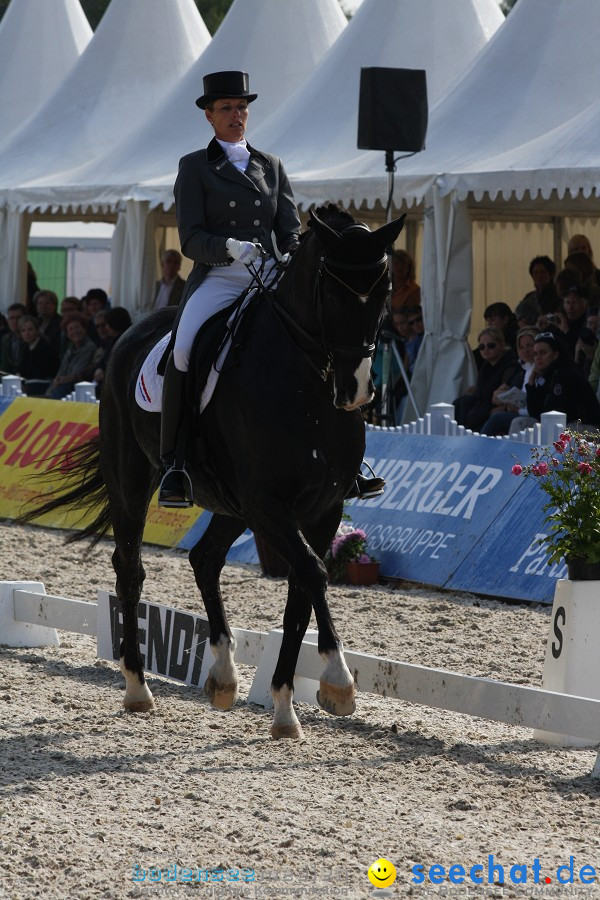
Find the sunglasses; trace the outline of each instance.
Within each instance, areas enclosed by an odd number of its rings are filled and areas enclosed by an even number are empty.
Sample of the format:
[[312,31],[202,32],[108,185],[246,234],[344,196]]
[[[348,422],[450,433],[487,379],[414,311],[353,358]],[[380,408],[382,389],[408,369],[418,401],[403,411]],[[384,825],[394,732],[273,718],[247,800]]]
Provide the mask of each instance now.
[[423,321],[423,317],[419,315],[419,317],[408,319],[408,324],[413,325],[419,323]]
[[488,343],[481,343],[478,345],[478,349],[481,353],[484,349],[494,349],[498,346],[496,342],[490,342]]

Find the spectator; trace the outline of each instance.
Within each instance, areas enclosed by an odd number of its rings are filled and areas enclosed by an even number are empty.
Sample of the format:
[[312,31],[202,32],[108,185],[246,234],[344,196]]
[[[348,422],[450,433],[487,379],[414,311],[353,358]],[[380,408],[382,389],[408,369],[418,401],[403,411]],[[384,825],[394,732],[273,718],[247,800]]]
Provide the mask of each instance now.
[[60,399],[72,391],[76,382],[85,380],[97,347],[88,335],[88,320],[82,313],[72,313],[63,319],[62,326],[66,333],[70,343],[68,348],[60,363],[58,371],[47,391],[45,396],[54,399]]
[[409,323],[409,316],[406,309],[391,310],[391,316],[393,324],[393,328],[405,343],[414,336],[412,328]]
[[569,321],[563,308],[561,308],[552,313],[540,316],[537,322],[537,328],[541,331],[547,330],[561,332],[565,336],[569,330]]
[[476,385],[454,401],[456,420],[459,424],[478,432],[489,418],[493,407],[493,395],[500,385],[511,384],[520,368],[519,363],[512,349],[506,345],[503,333],[499,328],[487,327],[479,335],[479,351],[484,362],[478,373]]
[[589,309],[586,315],[584,326],[580,331],[578,340],[575,346],[575,360],[576,364],[581,370],[585,376],[589,378],[591,367],[595,354],[596,348],[598,344],[597,336],[598,320],[598,308]]
[[[394,347],[397,352],[406,372],[408,372],[408,359],[406,353],[405,342],[395,325],[393,315],[386,318],[380,331],[372,368],[373,381],[375,386],[375,397],[373,403],[373,407],[379,420],[382,424],[393,425],[399,421],[398,408],[402,398],[406,393],[406,388]],[[389,402],[389,396],[386,404],[386,409],[382,410],[381,402],[383,381],[386,374],[384,365],[386,344],[390,348],[389,365],[386,384],[393,397],[393,402]],[[382,418],[387,416],[393,420],[382,422]],[[389,410],[393,410],[393,414],[389,416]]]
[[570,253],[565,260],[565,268],[577,270],[581,277],[582,286],[585,291],[588,298],[593,305],[600,305],[600,286],[596,280],[597,271],[591,258],[585,253]]
[[12,303],[7,310],[7,320],[9,329],[9,333],[5,334],[0,341],[0,370],[2,374],[17,374],[20,366],[21,356],[23,348],[23,344],[20,338],[18,323],[21,317],[26,314],[26,308],[24,304],[20,303]]
[[0,313],[0,341],[4,336],[10,332],[9,325],[8,327],[8,322],[4,314]]
[[91,288],[82,299],[82,305],[84,314],[88,319],[88,323],[89,335],[91,339],[97,346],[101,346],[101,339],[95,327],[95,318],[98,313],[109,308],[107,292],[100,288]]
[[39,329],[39,322],[36,317],[25,315],[19,319],[19,333],[24,346],[23,346],[18,374],[25,379],[24,392],[29,396],[39,396],[45,393],[58,368],[59,360],[49,343]]
[[564,304],[565,313],[568,321],[568,330],[565,336],[565,343],[573,359],[575,359],[575,349],[582,330],[585,324],[588,311],[588,301],[586,296],[582,289],[573,287],[568,292],[565,297]]
[[566,414],[568,423],[581,423],[591,426],[600,426],[600,405],[589,382],[577,367],[566,351],[563,342],[550,332],[544,332],[536,336],[534,346],[534,365],[526,385],[528,414],[539,421],[542,413],[555,410]]
[[182,260],[182,255],[177,251],[172,249],[164,251],[161,255],[161,279],[156,282],[153,301],[153,309],[159,309],[168,306],[178,306],[181,299],[186,281],[179,276]]
[[533,282],[533,291],[528,292],[517,307],[520,314],[516,318],[522,318],[523,311],[529,309],[535,309],[539,306],[542,313],[553,312],[560,304],[554,284],[554,278],[556,271],[556,265],[550,257],[543,255],[533,257],[529,265],[529,273]]
[[392,255],[392,284],[391,307],[392,311],[404,307],[413,307],[421,305],[421,293],[420,288],[415,279],[415,264],[411,255],[404,250],[393,250]]
[[583,253],[587,255],[592,262],[594,270],[593,279],[598,286],[600,286],[600,270],[598,270],[593,262],[593,253],[590,241],[585,235],[579,234],[575,234],[570,239],[568,243],[567,252],[568,256],[574,254]]
[[576,269],[570,268],[562,268],[557,274],[555,280],[555,287],[560,300],[561,308],[564,303],[564,299],[569,290],[573,287],[583,287],[583,282],[580,273]]
[[60,313],[62,317],[72,312],[82,312],[82,301],[78,298],[74,296],[67,296],[63,298],[60,307]]
[[421,306],[416,306],[407,308],[408,318],[408,323],[412,330],[412,335],[406,343],[405,346],[409,369],[411,375],[415,366],[418,354],[424,335],[424,322]]
[[44,336],[57,358],[60,358],[61,348],[61,316],[57,314],[58,304],[58,297],[53,291],[47,290],[41,290],[36,294],[34,298],[38,319],[40,332]]
[[96,383],[96,397],[100,397],[101,390],[106,368],[110,354],[114,345],[118,339],[132,324],[130,316],[127,310],[122,307],[114,307],[104,313],[105,322],[103,328],[106,334],[102,356],[97,360],[95,369],[93,375],[93,379]]
[[[524,388],[534,364],[533,360],[534,340],[539,332],[537,328],[522,328],[517,335],[517,348],[520,367],[516,372],[510,383],[506,382],[502,384],[497,388],[492,397],[493,408],[490,417],[481,429],[481,433],[490,436],[504,435],[509,433],[511,422],[518,416],[528,416]],[[501,396],[512,388],[523,390],[524,397],[521,404],[509,403]]]
[[518,326],[516,317],[507,304],[503,302],[495,302],[488,306],[484,311],[484,317],[487,327],[494,328],[500,330],[504,336],[504,343],[514,351],[516,350],[516,337],[518,330]]

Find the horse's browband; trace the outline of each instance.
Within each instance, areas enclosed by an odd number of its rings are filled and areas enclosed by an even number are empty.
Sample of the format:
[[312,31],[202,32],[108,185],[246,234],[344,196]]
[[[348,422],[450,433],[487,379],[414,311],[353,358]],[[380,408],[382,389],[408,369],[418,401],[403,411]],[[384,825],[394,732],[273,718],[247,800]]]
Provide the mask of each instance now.
[[357,271],[375,269],[383,264],[387,264],[387,253],[381,258],[373,263],[359,264],[343,263],[323,256],[322,261],[327,265],[351,271]]

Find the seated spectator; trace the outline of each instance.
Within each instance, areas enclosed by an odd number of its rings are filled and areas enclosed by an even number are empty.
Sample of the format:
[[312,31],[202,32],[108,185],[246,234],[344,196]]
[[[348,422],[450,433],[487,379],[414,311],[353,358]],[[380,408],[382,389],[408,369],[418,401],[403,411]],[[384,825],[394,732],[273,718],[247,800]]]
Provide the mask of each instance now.
[[23,392],[29,396],[39,396],[45,393],[52,379],[56,374],[59,363],[57,356],[44,336],[40,332],[38,319],[32,316],[26,315],[19,319],[19,334],[24,345],[21,355],[21,360],[18,374],[25,379]]
[[98,313],[109,308],[108,297],[107,293],[101,288],[91,288],[82,299],[83,312],[87,316],[88,320],[89,336],[96,345],[100,347],[101,341],[95,327],[95,318]]
[[565,343],[573,359],[575,359],[575,349],[581,332],[585,325],[588,311],[588,302],[587,297],[581,288],[572,287],[565,296],[564,304],[564,308],[568,323],[568,330],[565,335]]
[[595,278],[596,270],[592,260],[586,253],[573,253],[566,257],[564,264],[565,268],[578,271],[581,277],[581,281],[582,287],[586,294],[592,305],[600,305],[600,287]]
[[132,324],[130,314],[125,308],[116,306],[108,310],[103,314],[105,319],[103,327],[103,331],[107,335],[104,339],[104,346],[102,356],[96,361],[96,365],[93,375],[93,379],[96,383],[96,397],[100,397],[102,385],[105,375],[106,368],[110,354],[117,340]]
[[551,332],[544,332],[536,336],[534,346],[534,365],[526,385],[528,414],[539,422],[542,412],[557,411],[566,413],[568,423],[580,423],[590,426],[600,426],[600,405],[589,382],[576,366],[573,359],[569,355],[561,339]]
[[153,309],[159,309],[168,306],[177,306],[181,299],[186,281],[179,276],[182,260],[181,254],[177,250],[170,249],[164,251],[161,255],[161,279],[155,283],[153,303]]
[[478,372],[476,385],[454,401],[456,422],[474,431],[479,431],[489,418],[493,408],[493,395],[500,385],[511,384],[520,368],[519,363],[512,349],[506,345],[502,331],[496,328],[487,327],[479,335],[479,351],[484,362]]
[[421,306],[421,290],[415,279],[416,274],[414,261],[410,254],[404,250],[393,250],[392,255],[392,285],[391,306],[392,310],[407,307]]
[[18,324],[21,317],[26,314],[26,308],[24,304],[20,303],[12,303],[7,310],[7,318],[9,332],[3,336],[0,342],[0,374],[17,374],[20,366],[21,356],[23,349],[23,344],[20,337]]
[[596,267],[593,261],[593,251],[589,240],[584,234],[575,234],[569,240],[567,248],[567,255],[583,253],[588,256],[592,262],[594,269],[593,278],[596,284],[600,287],[600,272]]
[[47,290],[41,290],[35,295],[34,300],[38,318],[40,332],[44,336],[57,358],[61,355],[61,316],[57,314],[58,304],[58,297],[53,291]]
[[62,317],[72,312],[82,312],[82,301],[78,298],[74,296],[67,296],[63,298],[60,307],[60,313]]
[[496,302],[489,305],[484,311],[484,317],[487,327],[494,328],[500,330],[504,336],[504,344],[514,350],[516,349],[516,337],[518,329],[517,319],[515,315],[507,304],[503,302]]
[[63,319],[62,326],[66,333],[70,343],[68,348],[62,359],[57,373],[46,392],[45,396],[54,399],[60,399],[73,391],[75,383],[85,379],[97,347],[88,335],[88,320],[82,313],[72,313]]
[[502,384],[497,388],[492,397],[493,406],[490,417],[482,427],[481,433],[490,436],[504,435],[509,433],[511,422],[518,416],[527,416],[526,399],[520,405],[508,402],[501,396],[512,388],[520,389],[525,392],[524,386],[534,365],[533,359],[534,339],[539,332],[537,328],[526,328],[520,330],[517,336],[517,348],[520,367],[516,372],[511,382]]
[[420,306],[416,306],[407,308],[408,318],[408,323],[412,331],[412,336],[405,342],[405,346],[409,369],[409,374],[413,373],[419,350],[424,337],[424,323],[422,309]]
[[519,329],[520,330],[527,327],[535,327],[538,320],[542,315],[540,303],[535,295],[532,293],[524,298],[515,308],[515,315]]
[[413,330],[408,320],[410,318],[407,310],[403,308],[391,311],[391,317],[394,331],[398,334],[405,344],[409,340],[414,336]]
[[9,334],[10,330],[8,325],[8,321],[4,315],[5,314],[0,313],[0,340],[7,334]]
[[553,312],[560,304],[556,294],[554,283],[554,278],[556,271],[556,265],[549,256],[541,255],[533,258],[529,265],[529,273],[533,282],[533,290],[527,293],[517,307],[522,312],[524,308],[520,305],[525,304],[525,309],[529,305],[536,309],[538,305],[542,313]]
[[595,354],[596,348],[598,344],[597,333],[599,308],[595,308],[587,311],[584,327],[580,331],[578,340],[575,346],[575,362],[587,378],[589,378],[591,367]]

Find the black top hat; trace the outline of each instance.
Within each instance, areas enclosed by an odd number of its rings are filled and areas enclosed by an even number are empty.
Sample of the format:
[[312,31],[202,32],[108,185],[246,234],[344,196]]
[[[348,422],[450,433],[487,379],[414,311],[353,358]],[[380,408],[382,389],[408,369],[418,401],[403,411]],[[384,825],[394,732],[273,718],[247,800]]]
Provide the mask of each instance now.
[[255,100],[258,95],[249,93],[249,78],[248,73],[239,71],[226,71],[209,74],[203,77],[204,94],[196,100],[196,105],[202,109],[206,109],[207,104],[217,99],[228,98],[246,98],[249,103]]

